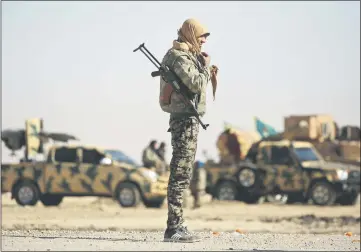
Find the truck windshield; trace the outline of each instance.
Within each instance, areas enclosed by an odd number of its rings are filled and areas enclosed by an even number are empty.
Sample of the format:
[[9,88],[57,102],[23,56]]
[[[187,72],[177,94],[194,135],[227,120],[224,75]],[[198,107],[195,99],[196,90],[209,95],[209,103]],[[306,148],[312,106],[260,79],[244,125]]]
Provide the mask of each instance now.
[[139,167],[140,165],[138,164],[131,158],[122,152],[118,150],[105,150],[104,152],[107,154],[111,155],[112,159],[119,162],[122,162]]
[[297,157],[300,162],[309,161],[318,161],[320,160],[317,155],[312,148],[304,147],[300,148],[294,148],[293,150]]

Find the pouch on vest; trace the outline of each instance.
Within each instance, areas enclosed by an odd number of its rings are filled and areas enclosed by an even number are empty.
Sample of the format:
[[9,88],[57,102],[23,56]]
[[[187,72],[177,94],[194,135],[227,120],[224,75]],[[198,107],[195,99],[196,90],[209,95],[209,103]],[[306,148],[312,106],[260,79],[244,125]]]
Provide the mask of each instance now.
[[170,105],[171,101],[171,96],[174,91],[172,86],[169,84],[167,83],[161,87],[159,99],[160,105],[161,107]]
[[[170,84],[161,79],[160,84],[159,100],[159,104],[162,110],[167,113],[181,113],[185,111],[187,106],[182,96],[176,92]],[[198,67],[196,60],[191,58],[188,54],[183,52],[179,52],[179,54],[171,60],[171,62],[167,61],[163,64],[167,65],[171,70],[174,64],[179,57],[183,56],[187,57],[194,62],[197,67]],[[186,96],[191,100],[197,99],[195,102],[197,106],[198,100],[196,94],[192,94],[184,84],[180,84],[181,88]],[[172,104],[172,99],[173,101],[174,104]]]

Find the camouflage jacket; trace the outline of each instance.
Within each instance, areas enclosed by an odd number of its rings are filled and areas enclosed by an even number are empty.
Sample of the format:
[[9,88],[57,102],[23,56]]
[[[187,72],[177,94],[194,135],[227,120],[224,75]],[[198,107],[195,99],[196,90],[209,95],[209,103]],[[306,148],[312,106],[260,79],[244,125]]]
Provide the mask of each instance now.
[[[162,61],[162,65],[167,65],[178,76],[185,86],[189,89],[188,96],[196,105],[196,109],[202,117],[206,111],[206,88],[211,76],[209,68],[202,65],[196,57],[189,52],[172,48],[167,52]],[[191,115],[192,111],[189,106],[186,106],[181,96],[174,92],[170,85],[165,82],[161,77],[160,79],[160,95],[159,100],[162,110],[171,114],[171,117],[187,117]]]
[[146,167],[156,167],[159,161],[159,159],[156,153],[149,146],[143,150],[142,159],[143,165]]

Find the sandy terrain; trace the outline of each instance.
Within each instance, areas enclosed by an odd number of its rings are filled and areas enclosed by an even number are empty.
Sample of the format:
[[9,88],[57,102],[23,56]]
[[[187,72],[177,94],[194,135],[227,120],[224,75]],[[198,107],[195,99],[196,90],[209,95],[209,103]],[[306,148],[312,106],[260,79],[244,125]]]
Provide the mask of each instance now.
[[360,251],[360,246],[359,237],[346,237],[342,235],[336,235],[284,234],[255,234],[235,235],[231,233],[226,233],[215,236],[208,232],[202,232],[203,241],[197,243],[189,244],[166,243],[162,242],[162,232],[148,232],[142,231],[121,233],[112,231],[31,231],[3,231],[2,246],[4,251],[26,250],[31,251],[127,251],[205,251],[216,250],[220,251],[229,250],[265,251],[269,250],[276,251],[289,250],[297,251],[304,250],[313,251],[317,250],[322,251]]
[[[254,250],[341,250],[356,251],[360,249],[360,205],[348,207],[335,206],[331,207],[320,207],[309,205],[273,205],[269,204],[249,205],[239,202],[211,202],[196,210],[186,209],[185,214],[186,223],[190,230],[201,231],[204,241],[193,244],[169,244],[161,242],[163,233],[166,223],[166,204],[160,209],[148,209],[142,206],[130,209],[121,208],[117,203],[109,199],[87,198],[66,198],[59,207],[44,207],[40,202],[34,207],[19,207],[14,201],[10,201],[8,195],[2,195],[2,246],[3,250],[37,250],[166,250]],[[344,232],[352,232],[353,236],[349,237],[345,236]],[[243,234],[235,232],[239,228]],[[213,232],[220,232],[214,236]]]

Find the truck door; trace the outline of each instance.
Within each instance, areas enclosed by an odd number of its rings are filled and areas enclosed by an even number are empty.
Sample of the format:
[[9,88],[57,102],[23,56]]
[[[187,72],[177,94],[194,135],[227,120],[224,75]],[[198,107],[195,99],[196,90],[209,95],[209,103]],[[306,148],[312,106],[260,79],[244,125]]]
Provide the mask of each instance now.
[[274,189],[275,185],[275,180],[277,175],[276,171],[273,166],[272,166],[270,161],[271,157],[270,150],[271,150],[270,146],[266,145],[267,146],[260,146],[257,151],[254,151],[252,155],[249,157],[252,162],[257,164],[257,168],[264,173],[263,184],[264,187],[266,191],[270,192]]
[[78,194],[83,192],[82,188],[78,186],[78,181],[81,176],[81,172],[79,170],[79,151],[77,147],[67,147],[65,146],[56,148],[48,155],[52,155],[46,166],[45,173],[45,182],[46,192],[50,193],[63,194],[69,195]]
[[303,178],[303,174],[302,169],[297,163],[291,155],[290,150],[288,146],[271,146],[270,156],[270,163],[277,171],[275,182],[279,189],[283,192],[298,192],[304,190],[305,179]]
[[112,186],[114,170],[114,166],[110,165],[102,164],[99,162],[106,156],[94,148],[81,148],[81,157],[82,155],[81,164],[81,170],[85,176],[82,182],[84,187],[90,192],[88,193],[111,195],[113,190],[112,191]]

